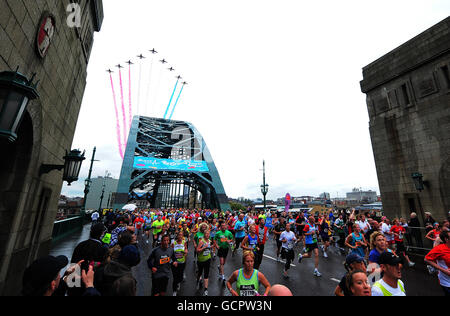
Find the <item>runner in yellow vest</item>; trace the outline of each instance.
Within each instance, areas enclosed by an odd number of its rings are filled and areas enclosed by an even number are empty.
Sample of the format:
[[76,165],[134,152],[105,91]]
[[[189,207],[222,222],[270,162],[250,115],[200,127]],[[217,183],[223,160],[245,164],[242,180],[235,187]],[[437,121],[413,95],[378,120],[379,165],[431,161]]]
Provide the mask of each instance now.
[[374,283],[372,287],[372,296],[406,296],[405,288],[403,282],[399,279],[401,279],[402,259],[389,252],[385,252],[380,255],[378,263],[380,264],[381,270],[384,274],[382,279]]

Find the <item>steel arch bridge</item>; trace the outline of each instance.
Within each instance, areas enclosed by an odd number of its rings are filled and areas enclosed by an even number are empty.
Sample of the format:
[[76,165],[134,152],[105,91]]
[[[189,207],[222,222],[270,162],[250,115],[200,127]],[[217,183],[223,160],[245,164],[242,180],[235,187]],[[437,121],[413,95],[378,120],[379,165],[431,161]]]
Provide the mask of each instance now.
[[120,209],[126,204],[133,201],[145,201],[145,207],[156,208],[199,208],[229,210],[228,199],[211,155],[201,135],[192,124],[187,122],[140,116],[134,116],[129,134],[116,195],[115,196],[114,209]]

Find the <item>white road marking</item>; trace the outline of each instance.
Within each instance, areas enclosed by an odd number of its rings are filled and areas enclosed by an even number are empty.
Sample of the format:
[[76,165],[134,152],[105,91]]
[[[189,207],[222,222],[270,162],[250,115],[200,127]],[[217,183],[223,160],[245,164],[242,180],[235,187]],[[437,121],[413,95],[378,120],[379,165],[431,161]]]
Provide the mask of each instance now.
[[[267,258],[271,259],[275,261],[277,261],[277,259],[270,256],[264,254],[263,256]],[[291,266],[295,267],[296,266],[292,263],[291,262]],[[279,262],[285,263],[286,263],[286,262],[282,260]]]
[[342,282],[340,280],[333,278],[331,278],[331,280],[339,283]]

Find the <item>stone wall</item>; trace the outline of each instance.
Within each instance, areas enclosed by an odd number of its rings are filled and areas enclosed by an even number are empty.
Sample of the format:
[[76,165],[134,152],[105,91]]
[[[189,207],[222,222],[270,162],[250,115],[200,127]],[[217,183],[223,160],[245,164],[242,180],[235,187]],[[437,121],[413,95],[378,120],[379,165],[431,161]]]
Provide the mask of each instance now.
[[[57,212],[57,206],[62,184],[62,171],[55,170],[43,175],[38,174],[41,164],[63,164],[63,156],[71,147],[86,83],[86,71],[95,31],[99,31],[103,17],[102,0],[86,0],[76,1],[80,4],[81,20],[80,28],[68,26],[67,19],[70,13],[66,8],[74,1],[64,0],[5,0],[0,2],[0,72],[15,70],[18,65],[20,72],[29,78],[34,73],[39,81],[38,90],[39,98],[29,103],[22,123],[18,131],[18,140],[13,144],[1,142],[2,153],[10,153],[0,159],[0,295],[17,295],[21,289],[22,275],[25,267],[39,256],[48,254],[54,220]],[[36,46],[38,30],[44,11],[54,16],[56,23],[56,29],[46,56],[42,59],[37,52]]]
[[[430,211],[436,220],[445,219],[450,208],[450,30],[450,18],[447,18],[364,68],[361,89],[367,96],[367,104],[370,120],[370,132],[384,210],[388,217],[405,216],[409,218],[410,211],[416,211],[419,215],[419,220],[423,219],[423,212]],[[415,172],[422,173],[426,188],[420,192],[416,190],[411,175]]]

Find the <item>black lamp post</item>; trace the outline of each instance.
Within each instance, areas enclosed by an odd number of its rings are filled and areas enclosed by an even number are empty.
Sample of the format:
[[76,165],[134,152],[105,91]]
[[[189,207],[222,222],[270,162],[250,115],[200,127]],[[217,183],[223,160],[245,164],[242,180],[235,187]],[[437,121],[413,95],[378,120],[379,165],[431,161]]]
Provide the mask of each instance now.
[[0,72],[0,137],[5,138],[10,142],[14,142],[17,138],[16,132],[21,122],[29,100],[37,99],[39,96],[36,89],[37,84],[33,85],[34,74],[30,81],[25,76],[18,72],[17,73],[18,67],[15,72],[10,71]]
[[67,181],[69,186],[70,186],[72,182],[77,181],[81,166],[83,160],[85,160],[84,151],[82,155],[80,150],[71,150],[71,152],[66,154],[63,158],[65,162],[64,165],[42,164],[40,170],[39,175],[47,173],[53,170],[60,170],[64,169],[63,177],[63,181]]
[[261,186],[261,193],[263,194],[264,200],[264,213],[266,210],[266,195],[268,192],[268,187],[269,185],[265,183],[265,161],[263,161],[263,184]]
[[411,175],[413,179],[416,190],[420,191],[424,190],[424,186],[423,175],[419,173],[415,172],[417,173],[412,173],[412,175]]

